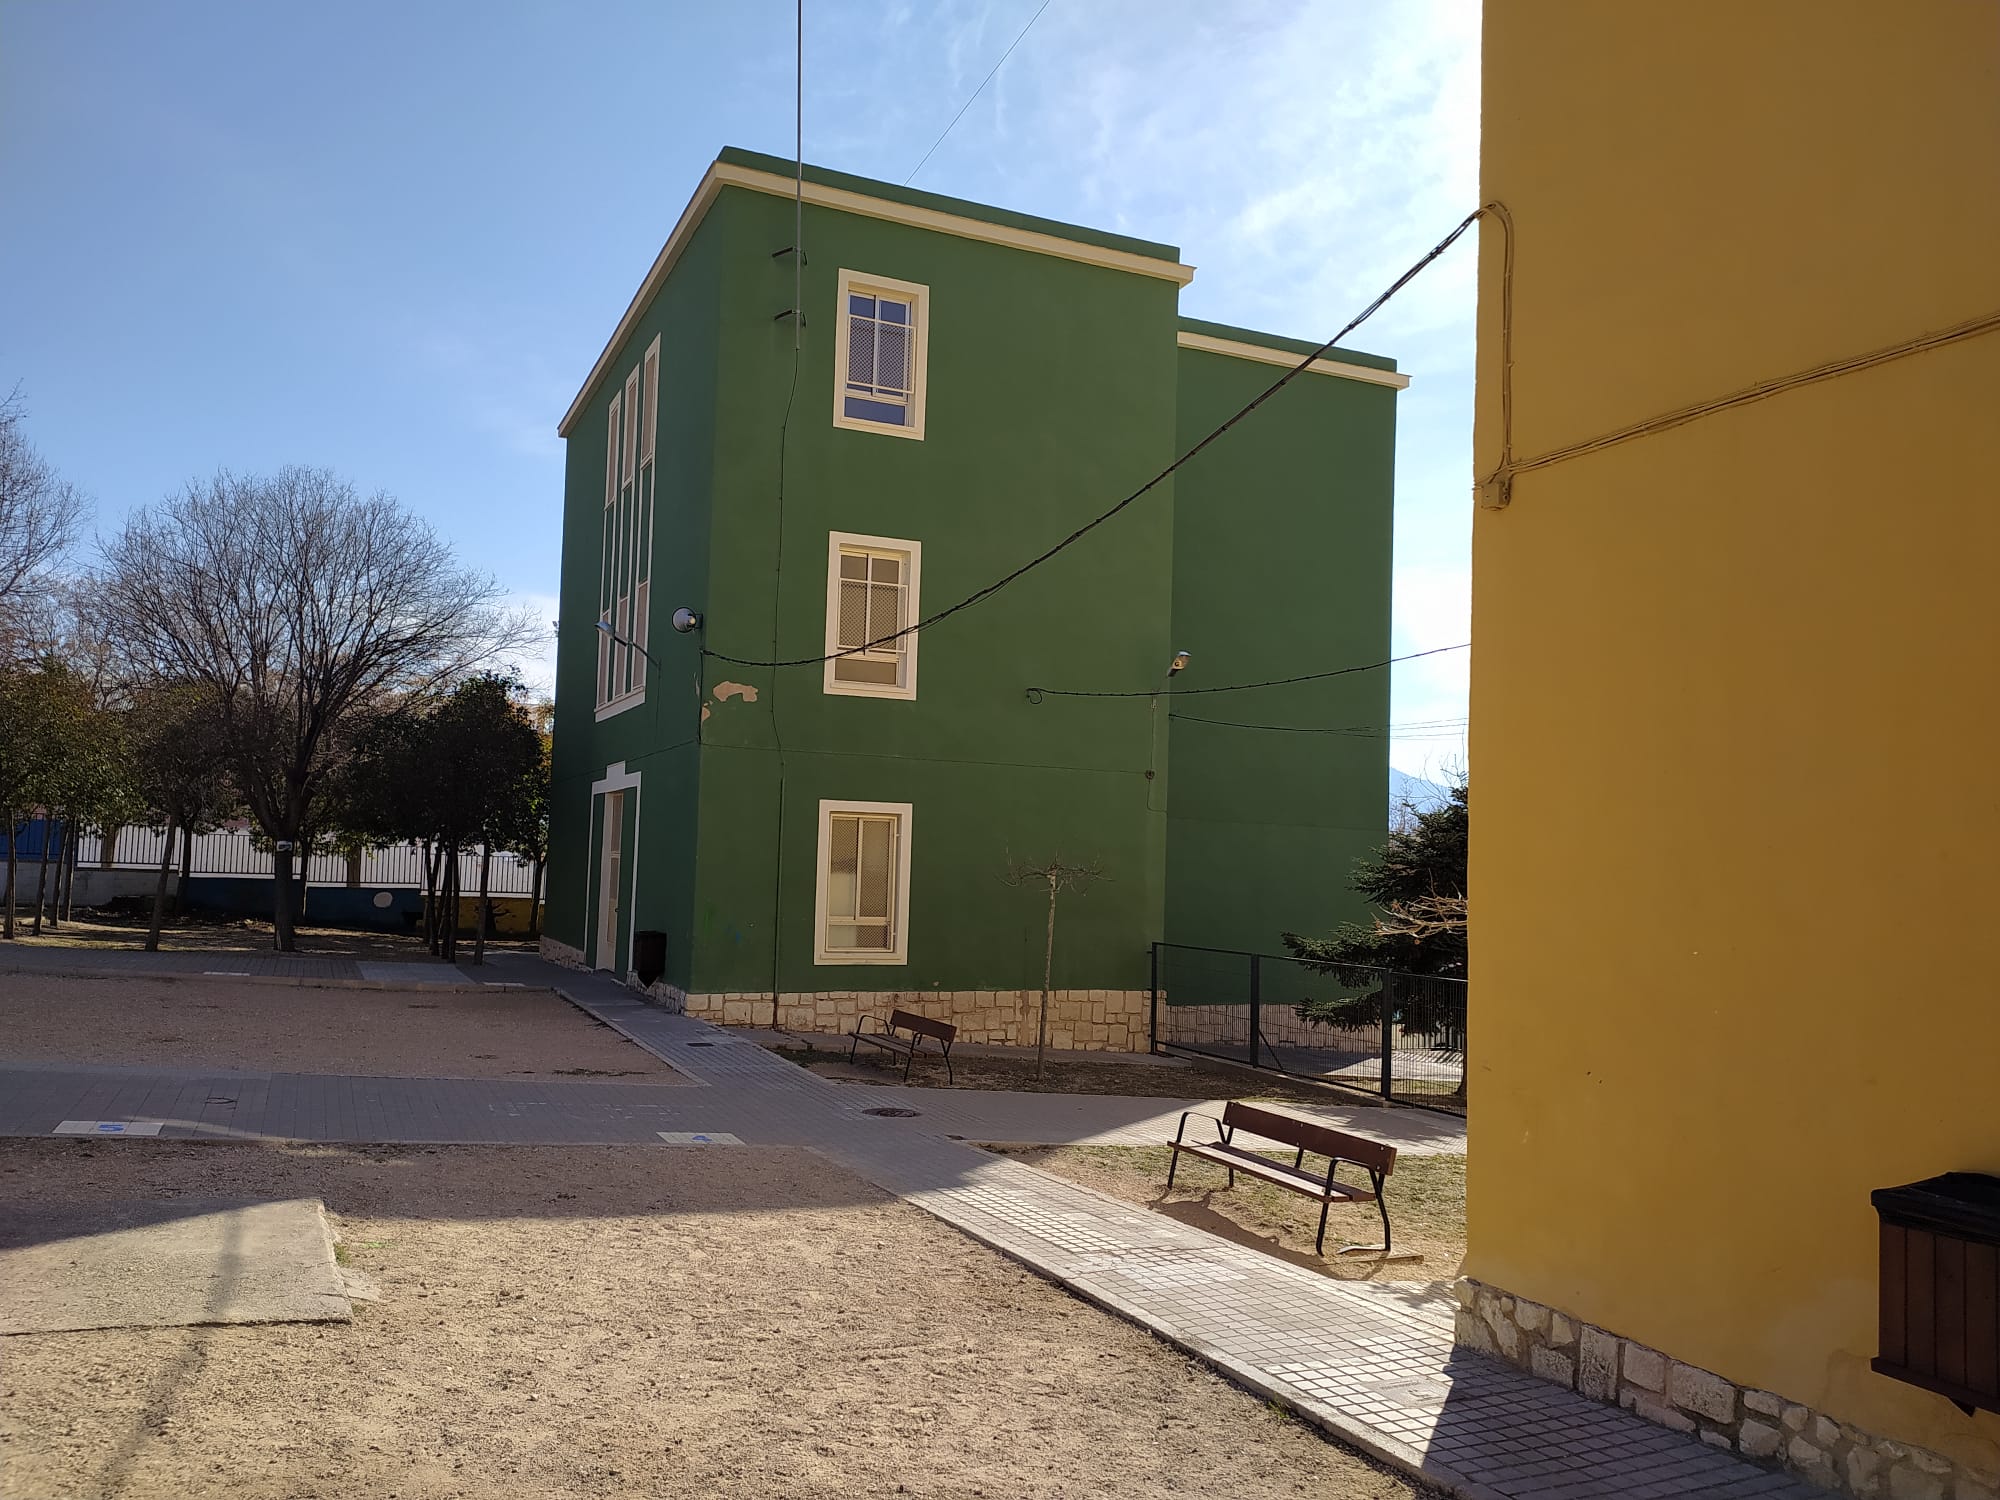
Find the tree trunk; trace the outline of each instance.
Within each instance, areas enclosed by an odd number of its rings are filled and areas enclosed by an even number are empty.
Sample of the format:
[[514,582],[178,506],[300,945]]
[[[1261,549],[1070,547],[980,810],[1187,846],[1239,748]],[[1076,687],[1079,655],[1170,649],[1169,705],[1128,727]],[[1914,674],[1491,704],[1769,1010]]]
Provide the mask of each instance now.
[[540,910],[546,862],[539,858],[533,861],[527,936],[530,941],[537,941],[539,937]]
[[7,829],[8,839],[6,881],[4,908],[4,924],[0,929],[6,940],[14,940],[16,936],[16,896],[18,863],[17,856],[17,843],[21,825],[15,810],[10,808],[7,814]]
[[490,844],[483,843],[480,864],[480,883],[478,917],[478,927],[475,939],[473,962],[475,966],[483,966],[486,933],[491,920],[491,909],[489,880],[491,853]]
[[288,847],[277,847],[273,855],[274,904],[274,948],[281,952],[296,952],[296,929],[294,920],[293,865],[293,850]]
[[170,819],[163,841],[152,908],[152,915],[148,934],[145,944],[145,951],[152,952],[157,951],[159,947],[166,897],[166,887],[171,868],[174,825]]
[[1048,1015],[1051,997],[1053,948],[1055,932],[1057,898],[1059,886],[1056,878],[1051,875],[1049,883],[1049,909],[1045,955],[1045,968],[1037,1035],[1036,1064],[1034,1079],[1038,1086],[1042,1078]]
[[32,936],[40,936],[42,932],[44,909],[46,901],[51,842],[55,839],[58,821],[45,807],[42,817],[42,835],[35,909],[32,925]]
[[186,920],[188,906],[188,888],[191,872],[193,828],[191,824],[183,827],[181,831],[181,853],[179,877],[173,904],[173,920],[177,926]]
[[446,842],[441,853],[442,867],[440,877],[440,956],[447,963],[456,963],[456,950],[458,907],[458,853],[456,840]]
[[438,903],[437,878],[439,869],[438,848],[430,839],[424,839],[423,845],[424,895],[422,923],[427,950],[435,957],[439,952]]
[[74,837],[66,842],[66,858],[59,866],[59,883],[58,906],[61,921],[72,920],[74,885],[80,839]]

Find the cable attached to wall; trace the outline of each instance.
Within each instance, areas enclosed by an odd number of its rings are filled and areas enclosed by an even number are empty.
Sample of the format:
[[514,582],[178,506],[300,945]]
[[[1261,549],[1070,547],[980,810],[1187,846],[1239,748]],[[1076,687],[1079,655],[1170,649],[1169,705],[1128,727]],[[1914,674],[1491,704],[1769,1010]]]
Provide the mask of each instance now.
[[[1159,695],[1167,697],[1242,691],[1301,683],[1384,669],[1396,664],[1469,648],[1471,643],[1467,642],[1389,658],[1378,662],[1335,668],[1282,678],[1243,683],[1169,689]],[[1086,698],[1128,699],[1154,696],[1155,690],[1072,690],[1031,686],[1025,690],[1029,701],[1039,703],[1047,696]]]
[[[795,153],[794,234],[791,249],[794,266],[794,296],[791,310],[794,336],[793,359],[785,411],[781,424],[776,498],[771,649],[775,657],[778,645],[783,600],[782,577],[785,536],[784,522],[790,421],[793,414],[801,366],[805,308],[803,298],[804,241],[803,236],[803,0],[795,0]],[[787,786],[785,753],[778,713],[778,683],[775,676],[767,686],[768,716],[772,732],[777,774],[773,859],[773,917],[771,929],[771,1026],[776,1030],[779,1022]]]
[[1469,214],[1334,335],[1302,357],[1295,365],[1135,490],[1033,558],[976,592],[910,625],[847,649],[800,658],[761,660],[742,658],[704,649],[704,655],[738,666],[771,669],[813,666],[880,647],[933,626],[979,604],[1069,548],[1151,492],[1306,371],[1395,297],[1404,287],[1446,251],[1487,211],[1482,208]]

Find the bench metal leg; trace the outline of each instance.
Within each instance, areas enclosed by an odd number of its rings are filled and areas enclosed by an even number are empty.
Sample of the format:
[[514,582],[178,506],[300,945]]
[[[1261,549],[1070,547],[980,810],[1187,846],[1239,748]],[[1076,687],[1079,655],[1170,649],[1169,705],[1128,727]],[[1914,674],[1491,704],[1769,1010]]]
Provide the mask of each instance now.
[[1177,1149],[1170,1152],[1170,1167],[1166,1185],[1168,1191],[1172,1190],[1180,1153]]
[[949,1056],[949,1043],[945,1043],[942,1048],[943,1058],[947,1066],[948,1084],[955,1084],[955,1078]]
[[913,1066],[916,1049],[914,1042],[906,1055],[905,1078],[906,1085],[909,1079],[911,1070]]
[[1406,1261],[1420,1261],[1424,1258],[1419,1252],[1407,1252],[1400,1254],[1394,1253],[1390,1222],[1383,1193],[1383,1182],[1380,1176],[1373,1176],[1376,1199],[1383,1229],[1383,1242],[1379,1245],[1348,1245],[1335,1252],[1339,1256],[1364,1254],[1381,1255],[1385,1260]]

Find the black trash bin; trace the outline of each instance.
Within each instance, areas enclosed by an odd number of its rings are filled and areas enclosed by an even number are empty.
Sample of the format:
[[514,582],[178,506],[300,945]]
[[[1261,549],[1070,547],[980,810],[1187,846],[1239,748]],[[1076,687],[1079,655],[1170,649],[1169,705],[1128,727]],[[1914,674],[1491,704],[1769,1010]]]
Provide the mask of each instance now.
[[1871,1367],[1877,1372],[1942,1395],[1970,1414],[1976,1407],[2000,1413],[2000,1177],[1956,1171],[1900,1187],[1878,1189],[1870,1195],[1880,1221],[1879,1352]]
[[667,945],[666,933],[654,930],[645,930],[635,933],[633,944],[633,962],[634,970],[642,985],[650,987],[665,972]]

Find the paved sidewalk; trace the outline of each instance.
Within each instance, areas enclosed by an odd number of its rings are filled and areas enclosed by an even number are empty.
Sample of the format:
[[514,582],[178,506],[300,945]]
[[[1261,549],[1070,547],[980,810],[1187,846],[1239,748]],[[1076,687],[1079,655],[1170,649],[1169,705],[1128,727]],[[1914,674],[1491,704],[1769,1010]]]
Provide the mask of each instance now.
[[[1139,1323],[1360,1448],[1469,1500],[1662,1500],[1666,1497],[1773,1497],[1777,1500],[1824,1500],[1824,1492],[1452,1345],[1452,1298],[1433,1288],[1337,1282],[923,1130],[880,1128],[915,1123],[822,1115],[823,1149],[861,1175],[1085,1297]],[[559,971],[546,983],[666,1059],[721,1083],[756,1089],[775,1067],[793,1074],[780,1087],[793,1096],[840,1089],[743,1042],[690,1052],[717,1029],[652,1007],[607,978]]]
[[[808,1145],[1045,1276],[1151,1330],[1358,1447],[1471,1500],[1644,1500],[1673,1496],[1824,1500],[1822,1491],[1453,1346],[1451,1295],[1434,1287],[1337,1282],[948,1138],[1008,1110],[1048,1112],[1034,1097],[840,1085],[807,1073],[751,1042],[646,1004],[611,980],[504,953],[490,962],[491,977],[553,988],[690,1077],[693,1087],[536,1081],[333,1078],[301,1074],[0,1066],[0,1133],[46,1135],[62,1119],[162,1119],[161,1136],[231,1136],[282,1123],[313,1140],[618,1141],[657,1139],[656,1132],[735,1134],[746,1142]],[[923,1113],[912,1119],[870,1115],[900,1094]],[[1109,1131],[1153,1129],[1154,1121],[1113,1121]],[[1450,1126],[1414,1110],[1378,1113]],[[1158,1110],[1174,1101],[1125,1102]]]

